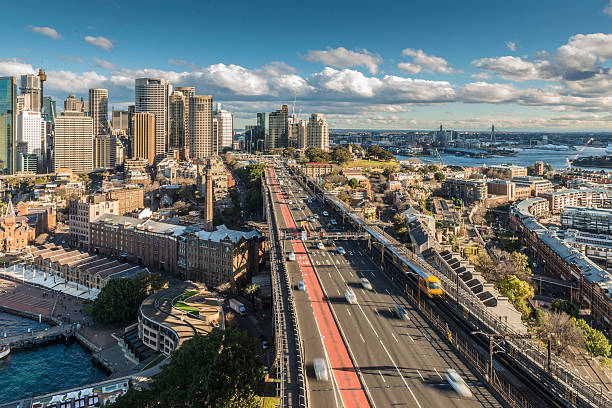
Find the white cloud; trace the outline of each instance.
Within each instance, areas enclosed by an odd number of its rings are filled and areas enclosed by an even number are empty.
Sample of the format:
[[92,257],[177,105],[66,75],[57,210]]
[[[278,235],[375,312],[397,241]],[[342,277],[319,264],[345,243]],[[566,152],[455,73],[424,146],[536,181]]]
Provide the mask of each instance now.
[[116,69],[116,65],[108,61],[93,57],[94,65],[95,67],[99,67],[99,68],[111,70]]
[[603,13],[607,14],[608,15],[612,16],[612,0],[610,0],[610,3],[603,9]]
[[33,26],[29,26],[26,28],[35,33],[41,34],[55,40],[57,40],[61,38],[61,36],[54,28],[48,27]]
[[402,56],[408,56],[413,58],[413,64],[419,65],[428,69],[432,71],[443,73],[452,73],[456,71],[453,68],[449,66],[448,62],[443,58],[432,55],[428,55],[420,49],[418,50],[407,48],[402,51]]
[[17,76],[27,74],[35,74],[37,71],[33,68],[31,64],[27,64],[20,61],[16,59],[0,59],[0,76]]
[[97,37],[89,36],[85,36],[85,41],[90,44],[108,51],[109,50],[114,47],[113,40],[101,36]]
[[513,52],[517,50],[517,46],[516,43],[511,41],[508,41],[505,43],[508,49]]
[[318,62],[340,68],[346,68],[358,66],[367,68],[371,74],[377,74],[379,65],[383,62],[380,56],[371,53],[364,49],[359,49],[355,51],[348,50],[344,47],[340,47],[333,49],[328,47],[327,50],[311,50],[305,55],[302,58],[310,62]]
[[86,93],[90,88],[105,87],[107,78],[93,71],[78,73],[63,70],[59,71],[47,70],[47,81],[45,85],[45,90],[54,91],[59,91],[67,93],[73,92],[76,93]]
[[459,98],[461,101],[475,103],[501,103],[515,101],[518,95],[517,89],[513,85],[507,84],[499,84],[483,82],[468,83],[459,91]]
[[487,73],[491,73],[505,79],[519,81],[545,79],[551,79],[553,75],[550,62],[542,61],[534,63],[525,60],[520,57],[510,56],[503,56],[501,57],[483,58],[471,62],[475,67]]
[[413,64],[409,62],[402,62],[397,64],[398,69],[399,69],[404,72],[410,74],[415,74],[419,73],[422,69],[422,67],[418,65]]

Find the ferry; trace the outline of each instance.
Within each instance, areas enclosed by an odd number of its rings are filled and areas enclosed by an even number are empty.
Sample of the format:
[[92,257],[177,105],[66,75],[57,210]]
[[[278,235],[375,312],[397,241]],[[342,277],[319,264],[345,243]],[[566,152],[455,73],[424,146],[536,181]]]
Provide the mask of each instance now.
[[1,359],[9,355],[10,351],[10,346],[6,345],[7,346],[1,346],[0,349],[0,359]]

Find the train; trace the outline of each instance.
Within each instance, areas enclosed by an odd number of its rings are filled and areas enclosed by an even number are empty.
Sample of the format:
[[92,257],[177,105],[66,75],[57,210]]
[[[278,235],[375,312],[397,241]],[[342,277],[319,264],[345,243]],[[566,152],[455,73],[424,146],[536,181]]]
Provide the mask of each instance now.
[[[440,279],[436,276],[423,268],[416,265],[396,248],[399,244],[390,241],[379,232],[377,227],[373,227],[365,224],[363,220],[346,209],[344,203],[340,202],[337,198],[329,194],[324,194],[322,197],[324,201],[330,203],[338,212],[346,214],[348,222],[357,230],[362,230],[368,233],[372,238],[372,244],[378,248],[380,253],[382,246],[384,257],[384,263],[387,265],[393,265],[395,272],[406,277],[410,277],[414,283],[418,286],[422,293],[431,299],[438,299],[444,297],[444,292],[442,288]],[[422,262],[426,262],[423,258]]]

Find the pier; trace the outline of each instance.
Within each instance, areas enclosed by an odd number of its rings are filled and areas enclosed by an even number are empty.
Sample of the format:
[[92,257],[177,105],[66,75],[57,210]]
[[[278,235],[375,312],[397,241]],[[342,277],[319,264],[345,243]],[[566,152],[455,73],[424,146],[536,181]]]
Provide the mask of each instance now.
[[24,347],[28,347],[60,339],[66,340],[75,334],[75,328],[71,325],[67,325],[63,326],[54,326],[43,330],[33,331],[15,335],[8,336],[0,338],[0,346],[9,345],[13,349],[19,349]]

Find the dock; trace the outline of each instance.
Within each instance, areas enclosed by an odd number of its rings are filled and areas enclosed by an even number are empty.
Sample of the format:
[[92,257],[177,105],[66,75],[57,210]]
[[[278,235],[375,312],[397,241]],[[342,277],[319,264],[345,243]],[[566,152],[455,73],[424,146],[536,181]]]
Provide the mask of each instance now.
[[13,349],[18,349],[32,346],[60,339],[66,340],[75,334],[75,328],[71,325],[63,325],[61,326],[54,326],[46,329],[28,332],[0,338],[0,346],[9,345]]

